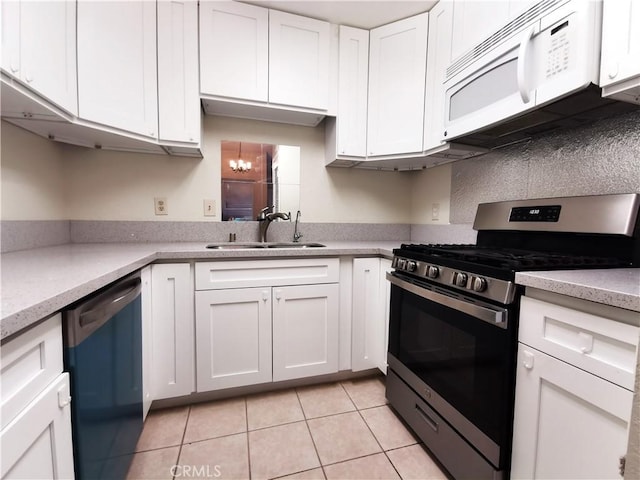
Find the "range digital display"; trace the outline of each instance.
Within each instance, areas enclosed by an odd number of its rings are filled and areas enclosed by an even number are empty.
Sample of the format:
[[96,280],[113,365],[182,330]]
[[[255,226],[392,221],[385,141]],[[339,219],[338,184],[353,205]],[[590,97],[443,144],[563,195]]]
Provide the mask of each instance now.
[[509,218],[509,222],[558,222],[561,209],[561,205],[546,205],[544,206],[516,207],[511,209]]

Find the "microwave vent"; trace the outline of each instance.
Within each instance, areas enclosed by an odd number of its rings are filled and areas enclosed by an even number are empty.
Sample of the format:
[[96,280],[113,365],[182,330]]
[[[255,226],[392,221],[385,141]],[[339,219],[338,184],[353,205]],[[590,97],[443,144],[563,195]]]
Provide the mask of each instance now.
[[460,57],[447,68],[446,73],[446,79],[449,79],[499,44],[559,5],[566,2],[568,0],[543,0],[538,3],[514,19],[495,33]]

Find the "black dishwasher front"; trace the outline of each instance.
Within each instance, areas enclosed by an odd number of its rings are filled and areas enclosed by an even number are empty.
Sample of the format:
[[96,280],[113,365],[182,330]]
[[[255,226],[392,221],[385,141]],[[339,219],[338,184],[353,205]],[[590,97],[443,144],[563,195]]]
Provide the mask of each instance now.
[[70,306],[63,314],[65,346],[64,354],[65,366],[71,377],[72,415],[75,472],[78,479],[125,479],[143,425],[142,402],[142,368],[141,281],[139,272],[114,283]]

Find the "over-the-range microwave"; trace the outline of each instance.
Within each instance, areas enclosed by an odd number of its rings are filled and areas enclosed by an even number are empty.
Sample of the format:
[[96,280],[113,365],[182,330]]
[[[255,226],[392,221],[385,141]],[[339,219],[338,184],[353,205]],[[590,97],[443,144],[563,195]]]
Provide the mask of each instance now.
[[633,107],[603,98],[597,84],[599,72],[602,19],[602,3],[598,0],[542,0],[527,10],[482,42],[458,58],[447,68],[444,85],[446,93],[444,139],[489,148],[505,145],[551,129],[576,125],[628,110]]

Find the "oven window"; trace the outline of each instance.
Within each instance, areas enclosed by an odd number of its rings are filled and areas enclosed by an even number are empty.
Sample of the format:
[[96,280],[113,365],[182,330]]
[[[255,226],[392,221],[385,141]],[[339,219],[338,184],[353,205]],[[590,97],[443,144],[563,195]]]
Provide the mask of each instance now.
[[389,351],[418,377],[488,436],[498,444],[502,444],[509,427],[505,421],[505,409],[509,407],[513,393],[513,347],[512,332],[495,326],[467,314],[406,291],[392,284]]

